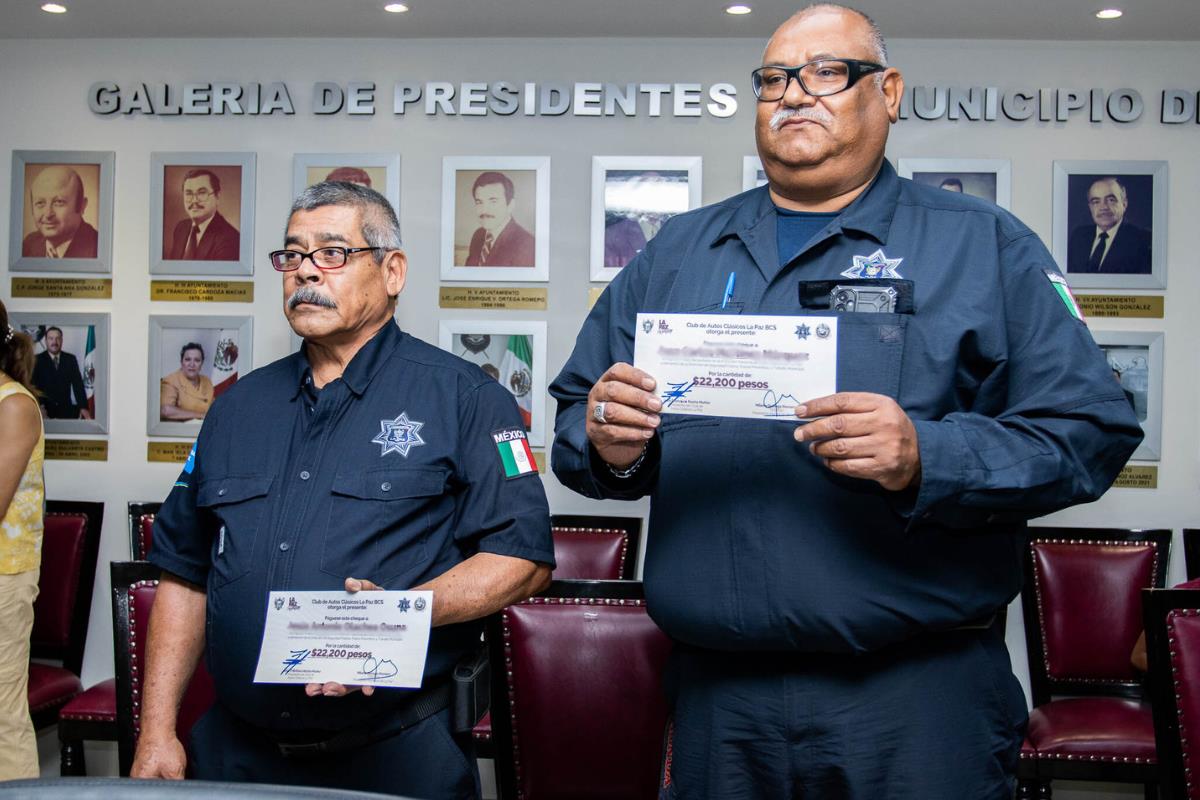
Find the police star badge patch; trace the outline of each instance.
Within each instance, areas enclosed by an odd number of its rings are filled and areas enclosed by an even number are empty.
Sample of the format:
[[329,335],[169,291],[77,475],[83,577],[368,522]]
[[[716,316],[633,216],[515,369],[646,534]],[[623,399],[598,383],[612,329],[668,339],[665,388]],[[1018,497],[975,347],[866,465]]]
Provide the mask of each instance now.
[[398,453],[406,458],[411,448],[424,445],[425,442],[418,433],[425,423],[409,419],[406,412],[403,412],[393,420],[381,420],[381,432],[374,437],[371,441],[382,446],[381,457],[385,456],[391,453]]
[[872,279],[881,278],[902,279],[896,268],[902,263],[903,258],[892,259],[887,257],[882,249],[878,249],[868,256],[853,255],[853,266],[840,273],[843,277]]

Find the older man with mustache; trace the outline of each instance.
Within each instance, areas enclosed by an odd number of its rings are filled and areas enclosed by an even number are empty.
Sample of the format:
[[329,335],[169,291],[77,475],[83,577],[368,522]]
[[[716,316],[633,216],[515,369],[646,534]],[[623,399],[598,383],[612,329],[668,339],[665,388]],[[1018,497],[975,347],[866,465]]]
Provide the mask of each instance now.
[[196,168],[185,173],[182,183],[183,200],[187,218],[179,221],[174,227],[172,243],[165,257],[170,260],[237,261],[240,253],[240,232],[219,211],[221,191],[221,182],[218,175],[210,169]]
[[[599,298],[551,392],[559,401],[552,465],[563,484],[591,497],[652,499],[644,574],[649,613],[675,641],[666,684],[675,719],[664,798],[1009,799],[1027,710],[1005,648],[1002,612],[1019,590],[1025,520],[1102,495],[1142,436],[1046,247],[1014,216],[982,200],[901,180],[883,157],[889,126],[896,121],[904,86],[876,26],[861,12],[823,3],[800,12],[777,29],[751,79],[758,102],[756,137],[769,185],[671,219]],[[798,398],[794,422],[666,414],[655,378],[632,366],[636,313],[775,314],[801,339],[818,331],[817,317],[837,316],[836,395]],[[860,293],[874,300],[850,305],[841,299]]]
[[[532,460],[505,458],[517,448],[527,455],[524,425],[510,393],[478,368],[401,331],[392,318],[408,271],[395,214],[383,195],[355,183],[323,182],[307,189],[293,204],[283,249],[270,253],[271,264],[282,273],[286,316],[305,344],[299,352],[243,377],[208,412],[196,446],[157,519],[151,560],[164,570],[151,620],[141,734],[132,774],[141,777],[181,778],[189,762],[175,732],[178,703],[202,650],[217,689],[217,702],[191,733],[191,773],[200,778],[335,787],[427,798],[475,798],[480,792],[469,732],[452,729],[450,671],[479,650],[482,617],[545,586],[554,562],[545,494]],[[270,590],[340,590],[351,592],[380,588],[431,590],[433,626],[421,690],[376,689],[328,683],[297,687],[253,682]]]

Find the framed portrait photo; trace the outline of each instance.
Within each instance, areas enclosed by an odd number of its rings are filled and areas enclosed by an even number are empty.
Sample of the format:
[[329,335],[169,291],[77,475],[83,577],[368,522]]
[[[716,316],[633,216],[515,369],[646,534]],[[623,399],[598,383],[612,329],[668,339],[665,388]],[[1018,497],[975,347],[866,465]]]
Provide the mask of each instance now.
[[1151,289],[1166,287],[1167,211],[1167,161],[1055,161],[1053,165],[1053,254],[1072,286],[1080,288]]
[[377,191],[387,197],[398,217],[400,208],[400,154],[374,153],[346,153],[306,154],[294,155],[293,184],[293,197],[297,196],[308,187],[324,181],[342,181],[364,185]]
[[234,385],[240,376],[252,370],[253,320],[248,316],[152,315],[149,319],[149,344],[147,410],[147,434],[195,438],[203,420],[215,399]]
[[184,275],[197,278],[253,274],[253,247],[255,175],[255,153],[151,153],[150,274]]
[[1157,460],[1161,458],[1162,438],[1163,358],[1164,332],[1145,332],[1092,330],[1093,337],[1104,352],[1114,378],[1121,386],[1143,429],[1144,439],[1132,456],[1133,460]]
[[966,194],[986,200],[1008,210],[1011,205],[1011,165],[1007,159],[943,159],[903,158],[898,160],[897,171],[900,176],[925,185]]
[[747,191],[754,188],[765,185],[768,181],[759,156],[744,156],[742,166],[742,190]]
[[32,151],[18,150],[13,152],[10,208],[9,265],[13,272],[79,272],[108,274],[112,272],[112,250],[115,153],[111,152],[67,151]]
[[110,316],[102,313],[10,312],[11,326],[30,336],[34,343],[35,360],[32,381],[40,395],[38,399],[46,434],[103,434],[108,432],[110,385]]
[[701,200],[701,157],[658,157],[594,156],[593,161],[592,184],[591,281],[611,281],[629,261],[639,253],[667,220],[676,214],[699,207]]
[[439,347],[479,366],[483,371],[501,383],[513,395],[524,421],[529,443],[533,447],[545,446],[546,350],[547,325],[544,321],[455,320],[442,320],[440,324]]
[[441,279],[448,281],[549,281],[550,157],[444,157],[443,162]]

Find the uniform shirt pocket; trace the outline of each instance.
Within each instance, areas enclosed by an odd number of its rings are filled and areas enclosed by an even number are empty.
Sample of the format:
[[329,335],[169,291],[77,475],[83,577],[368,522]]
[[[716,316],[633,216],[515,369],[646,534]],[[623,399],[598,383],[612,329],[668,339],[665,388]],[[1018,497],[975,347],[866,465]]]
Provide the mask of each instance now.
[[268,475],[225,475],[205,478],[197,486],[197,506],[208,509],[218,520],[219,528],[212,544],[212,558],[213,568],[210,579],[215,587],[220,587],[240,578],[249,572],[253,563],[253,553],[260,526],[264,524],[263,515],[268,503],[268,495],[272,480]]
[[910,315],[893,313],[837,313],[838,334],[837,392],[867,392],[884,395],[898,400],[906,333]]
[[401,469],[393,468],[370,471],[338,473],[333,479],[330,518],[326,526],[321,565],[322,571],[342,578],[351,577],[367,578],[389,589],[405,588],[405,580],[422,572],[429,560],[428,542],[433,514],[443,502],[452,504],[446,489],[447,471],[439,469],[414,467]]

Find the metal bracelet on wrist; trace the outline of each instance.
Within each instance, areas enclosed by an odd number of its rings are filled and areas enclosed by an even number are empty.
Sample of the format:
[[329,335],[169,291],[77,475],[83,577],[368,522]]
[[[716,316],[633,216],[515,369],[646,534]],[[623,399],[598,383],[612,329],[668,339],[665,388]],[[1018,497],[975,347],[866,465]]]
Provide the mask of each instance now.
[[632,476],[639,468],[645,459],[648,448],[648,443],[643,445],[642,451],[634,462],[627,467],[622,469],[617,469],[611,465],[607,465],[610,472],[613,476],[622,479],[626,479]]

